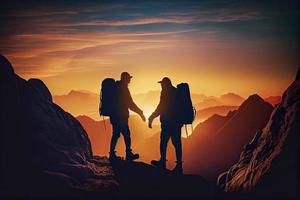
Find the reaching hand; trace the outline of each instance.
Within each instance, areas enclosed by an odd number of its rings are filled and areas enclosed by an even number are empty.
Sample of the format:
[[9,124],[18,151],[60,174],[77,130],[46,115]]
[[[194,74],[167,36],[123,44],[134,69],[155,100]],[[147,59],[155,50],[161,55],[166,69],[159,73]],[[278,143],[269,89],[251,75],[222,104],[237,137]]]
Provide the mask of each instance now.
[[151,128],[152,128],[152,124],[153,118],[151,115],[148,119],[148,127]]
[[140,116],[145,123],[146,119],[143,113],[141,113]]
[[144,115],[142,110],[139,110],[137,113],[145,123],[146,119]]
[[149,120],[148,123],[148,127],[151,128],[152,128],[152,121]]

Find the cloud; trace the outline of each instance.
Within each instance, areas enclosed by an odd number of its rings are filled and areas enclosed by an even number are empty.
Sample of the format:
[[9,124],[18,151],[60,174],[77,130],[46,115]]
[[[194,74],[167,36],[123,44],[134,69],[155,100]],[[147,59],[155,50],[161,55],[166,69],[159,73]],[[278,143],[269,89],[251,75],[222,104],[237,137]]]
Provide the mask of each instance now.
[[167,39],[172,35],[178,35],[193,31],[195,30],[186,30],[182,31],[156,32],[132,32],[122,33],[122,32],[80,31],[71,33],[40,33],[20,34],[15,36],[12,40],[5,44],[3,43],[7,48],[5,54],[10,57],[16,69],[16,71],[26,77],[45,77],[54,76],[69,71],[81,71],[90,70],[94,67],[107,67],[116,64],[115,57],[119,55],[129,55],[136,54],[142,51],[152,49],[158,49],[170,47],[172,43],[172,39]]
[[[234,35],[229,39],[245,41],[248,33],[243,32],[237,37],[238,30],[244,30],[241,25],[245,22],[251,22],[252,26],[247,26],[248,30],[256,31],[259,36],[262,30],[270,30],[271,18],[278,13],[263,9],[256,9],[248,3],[231,3],[227,4],[219,3],[215,5],[214,1],[203,1],[203,3],[193,2],[177,4],[170,2],[165,3],[153,2],[130,4],[126,3],[98,4],[91,2],[80,4],[50,4],[44,5],[40,4],[31,6],[14,6],[0,13],[0,45],[0,52],[11,57],[19,72],[27,76],[53,76],[67,71],[88,69],[83,64],[100,67],[106,65],[114,65],[123,55],[132,56],[133,60],[137,55],[149,50],[155,51],[176,48],[178,44],[189,46],[197,44],[208,46],[217,45],[221,48],[224,43],[228,44],[228,33]],[[268,19],[268,23],[254,23],[264,19]]]
[[76,27],[78,28],[87,26],[106,27],[112,27],[133,26],[155,24],[167,24],[165,23],[174,24],[188,24],[211,23],[218,23],[231,22],[242,21],[255,20],[260,19],[264,17],[261,12],[255,11],[250,12],[238,11],[233,12],[227,9],[219,10],[208,12],[189,12],[177,14],[175,13],[169,13],[167,12],[158,16],[154,17],[140,16],[133,19],[103,19],[99,20],[97,19],[77,21],[70,21],[64,22],[60,21],[53,23],[48,24],[49,26],[56,27]]

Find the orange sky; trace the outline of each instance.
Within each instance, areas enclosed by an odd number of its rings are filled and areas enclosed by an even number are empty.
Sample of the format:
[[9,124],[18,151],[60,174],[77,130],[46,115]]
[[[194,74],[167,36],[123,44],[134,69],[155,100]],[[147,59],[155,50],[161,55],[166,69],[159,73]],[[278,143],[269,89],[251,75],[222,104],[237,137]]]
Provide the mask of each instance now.
[[265,97],[272,95],[280,95],[294,78],[297,68],[300,64],[299,58],[299,37],[299,24],[296,18],[298,14],[290,4],[274,5],[273,11],[257,2],[250,5],[238,4],[236,10],[232,11],[230,6],[202,4],[197,1],[188,5],[183,3],[180,5],[171,3],[167,5],[156,3],[151,4],[143,3],[135,5],[126,4],[74,5],[33,5],[28,9],[20,5],[12,10],[8,9],[0,15],[11,29],[2,35],[0,51],[11,60],[17,73],[26,79],[33,77],[42,79],[47,85],[53,94],[67,94],[71,89],[80,90],[99,91],[100,82],[106,77],[119,78],[119,74],[123,71],[129,71],[134,77],[130,86],[132,93],[139,93],[160,89],[157,81],[165,76],[169,76],[175,84],[182,82],[189,82],[193,93],[202,93],[216,96],[229,92],[235,92],[244,97],[257,93]]

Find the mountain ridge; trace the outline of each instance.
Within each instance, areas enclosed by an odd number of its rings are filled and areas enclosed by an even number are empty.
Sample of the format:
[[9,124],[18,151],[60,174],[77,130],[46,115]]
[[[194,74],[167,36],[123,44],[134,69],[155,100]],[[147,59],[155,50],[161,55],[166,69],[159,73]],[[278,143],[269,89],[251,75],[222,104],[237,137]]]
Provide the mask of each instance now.
[[[205,134],[206,135],[201,134],[201,127],[204,123],[200,123],[195,129],[192,135],[188,139],[187,144],[188,142],[187,148],[183,151],[187,152],[186,156],[188,161],[187,166],[188,172],[200,174],[205,174],[205,177],[211,179],[216,179],[219,173],[233,163],[238,160],[239,153],[242,149],[244,144],[245,144],[255,135],[256,131],[265,126],[273,109],[273,107],[257,95],[251,95],[244,101],[237,111],[229,113],[226,117],[215,115],[205,122],[212,121],[213,118],[219,119],[220,123],[219,124],[211,125],[212,129]],[[197,152],[197,154],[193,154],[192,152]]]
[[227,170],[219,175],[218,180],[218,184],[220,188],[227,192],[231,192],[234,197],[235,192],[239,191],[241,197],[246,197],[250,199],[265,198],[288,199],[299,199],[299,149],[300,145],[299,141],[300,119],[300,90],[299,69],[295,81],[287,88],[282,97],[281,103],[278,104],[271,115],[266,126],[262,127],[253,138],[251,142],[246,145],[240,155],[240,159]]

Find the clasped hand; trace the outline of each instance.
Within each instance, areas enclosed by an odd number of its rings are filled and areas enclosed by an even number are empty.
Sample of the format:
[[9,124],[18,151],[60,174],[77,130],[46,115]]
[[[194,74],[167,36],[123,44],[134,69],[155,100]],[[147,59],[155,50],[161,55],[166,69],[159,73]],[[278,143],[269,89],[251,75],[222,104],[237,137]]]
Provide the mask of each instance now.
[[[151,128],[152,128],[152,123],[154,119],[151,115],[148,119],[148,127]],[[142,111],[141,113],[139,113],[140,116],[143,121],[146,121],[146,119]]]
[[141,113],[140,114],[141,119],[142,119],[145,123],[146,119],[144,115],[143,112]]
[[148,127],[151,128],[152,128],[152,123],[154,118],[151,116],[148,118]]

